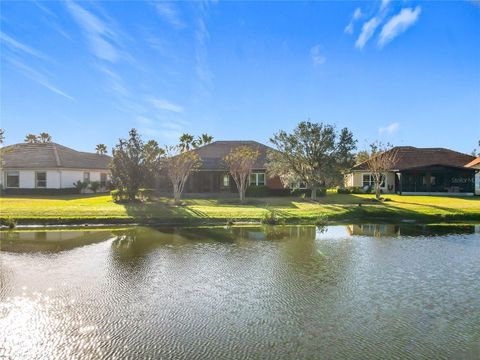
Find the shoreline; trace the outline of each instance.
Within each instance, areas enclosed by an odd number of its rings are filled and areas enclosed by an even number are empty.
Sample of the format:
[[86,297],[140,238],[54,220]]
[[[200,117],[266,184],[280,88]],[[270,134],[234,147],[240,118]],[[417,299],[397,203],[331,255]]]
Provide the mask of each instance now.
[[166,219],[106,218],[91,218],[87,217],[71,218],[58,218],[54,217],[42,218],[17,218],[15,227],[11,228],[3,224],[5,219],[1,218],[2,224],[0,227],[0,231],[5,231],[19,229],[72,228],[99,228],[123,226],[134,227],[132,226],[187,227],[210,226],[235,226],[250,225],[254,226],[267,225],[313,225],[322,226],[360,224],[401,224],[405,225],[412,224],[421,225],[444,224],[470,224],[474,225],[480,223],[478,216],[472,216],[469,214],[452,214],[449,216],[438,216],[426,215],[407,218],[389,217],[380,217],[372,216],[360,218],[356,217],[349,218],[347,217],[336,218],[333,216],[320,221],[315,218],[305,218],[299,217],[281,218],[277,221],[273,223],[263,223],[260,218],[253,218],[231,219],[227,218],[195,219],[190,218]]

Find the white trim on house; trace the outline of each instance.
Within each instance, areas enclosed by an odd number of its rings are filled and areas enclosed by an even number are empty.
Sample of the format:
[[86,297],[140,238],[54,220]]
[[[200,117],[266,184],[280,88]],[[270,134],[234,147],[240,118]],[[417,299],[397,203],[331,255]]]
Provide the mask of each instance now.
[[[90,181],[96,181],[101,182],[102,174],[105,174],[107,183],[111,179],[110,172],[105,169],[79,169],[65,168],[45,169],[41,168],[35,169],[18,169],[2,168],[0,171],[0,185],[7,189],[59,189],[74,188],[74,183],[79,180],[84,182],[84,175],[86,172],[90,174]],[[14,172],[18,174],[18,187],[7,186],[7,175]],[[40,186],[37,176],[40,173],[46,173],[45,186]]]
[[[264,172],[256,171],[251,173],[249,183],[250,185],[261,186],[265,186],[266,184],[266,173]],[[260,181],[260,177],[263,176],[263,182]],[[252,181],[252,176],[255,177],[255,181]]]

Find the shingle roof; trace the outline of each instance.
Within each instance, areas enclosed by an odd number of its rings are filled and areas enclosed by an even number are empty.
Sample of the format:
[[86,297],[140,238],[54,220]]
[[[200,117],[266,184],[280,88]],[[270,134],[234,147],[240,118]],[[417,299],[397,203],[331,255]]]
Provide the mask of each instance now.
[[474,167],[479,166],[480,166],[480,157],[478,157],[476,158],[467,164],[466,163],[465,167],[470,168],[476,166]]
[[9,146],[0,149],[3,166],[4,168],[21,169],[63,168],[86,169],[107,169],[112,157],[106,155],[102,155],[94,153],[80,152],[56,143],[21,143]]
[[[391,170],[402,170],[425,167],[436,165],[464,168],[466,164],[475,159],[474,156],[469,155],[443,148],[418,148],[410,146],[399,146],[388,151],[397,151],[396,161]],[[352,170],[367,170],[367,162],[365,161],[353,167]]]
[[215,141],[211,143],[194,150],[198,154],[202,161],[202,170],[221,170],[226,169],[223,159],[233,149],[240,146],[250,146],[258,149],[260,153],[258,158],[254,165],[254,169],[265,169],[267,150],[273,150],[269,147],[256,141]]

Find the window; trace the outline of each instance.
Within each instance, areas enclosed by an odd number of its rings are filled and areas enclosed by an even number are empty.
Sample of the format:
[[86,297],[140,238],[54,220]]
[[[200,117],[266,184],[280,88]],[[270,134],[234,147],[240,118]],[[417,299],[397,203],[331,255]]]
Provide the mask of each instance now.
[[90,173],[88,172],[84,172],[84,177],[83,175],[84,181],[85,182],[90,182]]
[[105,173],[101,173],[100,176],[100,185],[103,189],[104,188],[107,186],[107,174]]
[[36,172],[35,175],[36,175],[35,182],[37,188],[46,188],[47,186],[47,173],[45,172]]
[[363,174],[362,185],[362,187],[367,187],[371,186],[372,182],[371,183],[371,178],[370,174]]
[[223,187],[229,187],[230,185],[230,176],[227,174],[226,173],[223,177]]
[[265,185],[265,173],[252,173],[250,176],[250,185],[253,186],[261,186]]
[[[374,179],[372,175],[370,174],[363,174],[362,179],[362,187],[368,186],[373,187],[374,185]],[[381,182],[380,187],[385,187],[385,177],[383,174],[381,177]]]
[[19,188],[19,172],[17,171],[8,171],[6,175],[6,184],[7,188]]

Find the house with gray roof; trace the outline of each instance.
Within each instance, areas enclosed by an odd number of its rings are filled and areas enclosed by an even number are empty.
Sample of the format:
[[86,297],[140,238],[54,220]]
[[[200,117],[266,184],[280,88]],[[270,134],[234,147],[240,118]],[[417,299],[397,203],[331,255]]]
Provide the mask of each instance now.
[[228,169],[223,159],[234,149],[241,146],[249,146],[258,149],[259,155],[251,173],[250,182],[250,186],[265,186],[272,190],[281,190],[285,188],[278,177],[269,177],[266,172],[266,164],[267,152],[274,149],[255,141],[215,141],[211,143],[194,150],[199,156],[202,162],[200,169],[190,175],[184,189],[185,193],[236,193],[237,191],[235,182],[229,173]]
[[40,193],[46,190],[67,189],[62,192],[68,192],[68,188],[74,190],[74,183],[80,180],[89,182],[98,181],[101,189],[106,190],[109,179],[109,165],[111,156],[78,151],[53,142],[47,143],[21,143],[5,147],[0,150],[1,161],[0,176],[0,186],[8,193],[36,192]]
[[[395,161],[390,168],[384,175],[381,187],[383,193],[396,193],[408,195],[474,195],[475,189],[475,157],[470,155],[444,148],[419,148],[411,146],[398,146],[388,151],[396,151]],[[355,165],[346,175],[344,184],[348,187],[361,188],[365,189],[374,187],[373,178],[368,167],[368,161]]]

